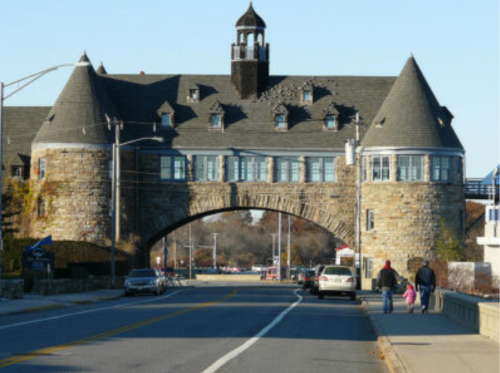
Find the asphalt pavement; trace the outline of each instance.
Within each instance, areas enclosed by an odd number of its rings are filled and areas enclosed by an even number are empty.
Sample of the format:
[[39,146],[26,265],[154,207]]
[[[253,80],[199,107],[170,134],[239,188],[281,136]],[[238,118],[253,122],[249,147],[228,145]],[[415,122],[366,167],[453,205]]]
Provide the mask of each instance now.
[[294,291],[295,287],[277,286],[206,286],[170,289],[164,296],[138,296],[28,314],[11,315],[0,318],[0,368],[7,372],[60,372],[85,371],[108,372],[237,372],[241,373],[261,371],[284,372],[334,371],[339,372],[387,372],[384,361],[379,359],[376,338],[358,302],[340,298],[327,298],[321,301],[302,291]]

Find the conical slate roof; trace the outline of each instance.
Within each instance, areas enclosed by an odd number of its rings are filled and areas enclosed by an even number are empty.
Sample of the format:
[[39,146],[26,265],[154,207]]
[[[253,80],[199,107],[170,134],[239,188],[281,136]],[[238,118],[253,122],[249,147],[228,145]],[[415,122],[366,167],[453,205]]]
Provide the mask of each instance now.
[[99,77],[94,70],[88,58],[84,53],[65,86],[34,139],[33,143],[73,143],[96,144],[107,144],[112,143],[115,134],[108,129],[107,118],[119,118],[118,113]]
[[451,126],[451,119],[448,113],[442,109],[412,55],[407,61],[401,73],[397,78],[361,142],[363,147],[396,147],[429,148],[442,147],[463,149],[462,145]]
[[250,2],[250,5],[248,9],[245,14],[242,15],[238,20],[236,24],[236,27],[255,27],[266,28],[266,25],[262,18],[257,14],[253,8],[252,2]]
[[106,75],[107,73],[107,71],[104,66],[102,62],[101,62],[96,71],[96,73],[102,75]]

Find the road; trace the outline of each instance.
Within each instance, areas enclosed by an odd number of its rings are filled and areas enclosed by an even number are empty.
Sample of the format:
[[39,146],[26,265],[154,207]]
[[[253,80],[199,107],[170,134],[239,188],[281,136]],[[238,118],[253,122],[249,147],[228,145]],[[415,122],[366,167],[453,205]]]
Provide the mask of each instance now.
[[304,291],[294,291],[293,287],[271,286],[205,286],[170,290],[165,296],[139,296],[73,308],[0,318],[0,370],[7,372],[79,372],[84,371],[107,372],[231,372],[312,372],[316,371],[370,373],[387,372],[384,362],[376,357],[376,341],[358,303],[339,298],[327,298],[321,301]]

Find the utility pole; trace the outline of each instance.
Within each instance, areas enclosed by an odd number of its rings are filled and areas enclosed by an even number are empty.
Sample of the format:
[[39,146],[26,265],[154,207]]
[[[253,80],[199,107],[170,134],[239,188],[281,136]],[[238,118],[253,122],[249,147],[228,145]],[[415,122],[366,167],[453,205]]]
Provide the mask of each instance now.
[[276,262],[275,247],[275,240],[276,234],[274,233],[272,233],[272,264],[273,266],[277,264]]
[[166,272],[167,264],[168,249],[167,246],[167,237],[165,236],[163,236],[163,267],[165,272]]
[[177,246],[176,235],[176,231],[174,231],[173,234],[174,243],[173,246],[173,251],[174,269],[178,270],[177,257]]
[[119,192],[119,158],[120,136],[120,125],[116,118],[111,119],[107,118],[109,130],[113,125],[115,128],[115,141],[112,147],[112,181],[111,185],[112,203],[111,209],[112,213],[111,234],[111,274],[110,285],[113,290],[115,287],[115,255],[117,239],[119,236],[119,215],[119,211]]
[[290,279],[291,277],[291,219],[290,221],[291,217],[288,213],[288,241],[287,260],[287,278]]
[[192,244],[192,225],[193,224],[189,223],[189,279],[192,279]]
[[356,144],[355,142],[357,172],[356,189],[357,190],[356,197],[356,247],[358,255],[358,259],[359,263],[356,269],[356,254],[354,257],[354,266],[355,266],[358,279],[357,287],[361,290],[362,288],[362,263],[361,240],[361,216],[362,212],[361,205],[361,181],[362,169],[361,171],[362,163],[362,150],[360,144],[360,140],[359,129],[360,125],[359,118],[359,112],[356,112],[355,122],[356,128]]
[[217,243],[217,237],[218,233],[213,233],[214,240],[213,253],[213,267],[214,269],[217,268],[216,261]]
[[279,216],[279,223],[278,242],[278,278],[280,282],[281,280],[281,243],[282,223],[282,214],[280,211]]

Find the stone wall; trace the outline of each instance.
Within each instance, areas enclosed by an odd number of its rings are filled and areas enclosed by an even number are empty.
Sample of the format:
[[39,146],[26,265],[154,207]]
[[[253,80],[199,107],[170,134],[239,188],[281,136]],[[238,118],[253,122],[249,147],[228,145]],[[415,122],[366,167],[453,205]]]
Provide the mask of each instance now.
[[[54,240],[81,240],[93,242],[101,245],[109,243],[111,218],[110,212],[111,190],[110,165],[111,158],[110,149],[102,148],[77,148],[70,147],[53,149],[33,149],[31,163],[31,183],[34,197],[31,220],[31,237],[40,237],[51,234]],[[121,225],[126,237],[132,232],[137,224],[134,219],[135,205],[135,160],[134,153],[121,151],[122,169],[121,204]],[[38,167],[40,158],[46,158],[46,177],[40,180]],[[43,209],[39,208],[42,201],[45,205]]]
[[22,299],[24,296],[24,279],[14,279],[12,280],[0,280],[1,292],[1,297],[11,299]]
[[[402,275],[406,277],[410,275],[408,268],[408,262],[411,258],[431,256],[435,242],[439,235],[442,218],[456,232],[458,228],[459,210],[465,211],[462,185],[416,182],[380,182],[376,183],[363,183],[362,188],[362,244],[363,256],[374,258],[374,277],[386,259],[390,259],[394,268]],[[367,210],[373,210],[375,218],[373,230],[367,231]]]
[[[354,242],[354,231],[355,168],[346,166],[343,156],[336,158],[337,182],[329,183],[292,183],[270,182],[265,183],[251,182],[232,183],[222,182],[164,182],[158,180],[159,156],[154,154],[141,154],[139,164],[141,171],[141,185],[146,186],[139,190],[139,215],[141,236],[151,245],[162,236],[191,221],[217,212],[236,209],[259,209],[279,211],[293,215],[318,224],[352,246]],[[191,168],[188,164],[188,175]]]

